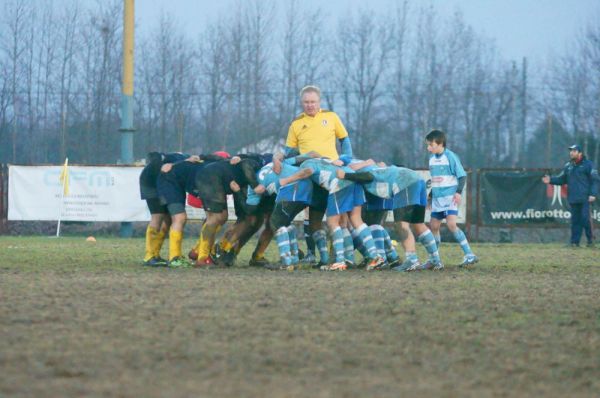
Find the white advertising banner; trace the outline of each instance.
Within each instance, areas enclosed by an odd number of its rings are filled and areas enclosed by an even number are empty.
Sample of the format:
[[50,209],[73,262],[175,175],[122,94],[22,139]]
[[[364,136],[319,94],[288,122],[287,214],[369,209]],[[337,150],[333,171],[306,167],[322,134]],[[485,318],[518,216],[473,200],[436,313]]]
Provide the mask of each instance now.
[[[149,221],[150,215],[145,201],[140,199],[139,188],[139,176],[143,167],[79,166],[69,166],[69,194],[61,200],[62,187],[59,177],[63,166],[9,166],[8,220],[35,221],[57,221],[60,212],[62,221],[104,221],[108,222],[135,221]],[[186,206],[189,219],[205,219],[204,210]],[[466,194],[459,207],[458,223],[466,223]],[[232,197],[228,196],[229,220],[235,220]],[[430,180],[430,175],[428,170],[418,170],[423,180]],[[386,221],[393,222],[393,215],[391,211]],[[304,217],[301,212],[296,219],[301,221]],[[430,217],[430,211],[426,212],[426,222]],[[467,192],[466,186],[463,192]]]
[[8,220],[57,221],[60,211],[62,221],[147,221],[151,218],[145,202],[140,199],[139,186],[139,176],[143,167],[109,167],[87,166],[69,166],[69,194],[62,199],[62,185],[59,178],[63,166],[9,166]]

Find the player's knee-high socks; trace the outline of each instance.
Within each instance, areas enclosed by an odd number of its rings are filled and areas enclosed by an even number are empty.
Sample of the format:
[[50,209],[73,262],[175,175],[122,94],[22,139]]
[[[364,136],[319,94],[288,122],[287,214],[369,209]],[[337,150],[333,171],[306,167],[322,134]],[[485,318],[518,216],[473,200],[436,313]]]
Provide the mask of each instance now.
[[275,237],[278,247],[280,258],[282,264],[288,266],[292,264],[292,258],[291,254],[290,241],[287,227],[281,227],[275,232]]
[[162,248],[164,242],[166,238],[168,229],[162,229],[157,232],[154,242],[155,244],[154,249],[154,253],[155,257],[160,257],[160,252]]
[[331,232],[332,244],[335,256],[335,262],[344,262],[344,242],[342,228],[340,227],[335,227]]
[[326,265],[329,261],[329,254],[327,244],[327,238],[326,234],[324,230],[319,230],[314,232],[312,236],[320,255],[320,262]]
[[343,228],[342,230],[343,234],[344,254],[344,256],[345,260],[350,262],[354,264],[355,260],[354,253],[354,246],[352,236],[348,228]]
[[367,257],[370,259],[375,259],[377,256],[377,250],[372,236],[371,231],[367,225],[363,223],[363,224],[356,228],[357,233],[362,243],[366,249],[367,253]]
[[383,237],[385,253],[386,258],[390,261],[394,261],[398,260],[399,256],[393,244],[389,234],[385,228],[384,228],[380,225],[380,230]]
[[434,237],[431,231],[428,230],[417,237],[417,241],[423,245],[429,255],[430,260],[435,264],[440,263],[440,258],[438,248]]
[[169,261],[170,261],[177,257],[181,257],[181,249],[183,237],[183,231],[176,231],[171,229],[169,233]]
[[377,254],[383,258],[386,258],[385,253],[384,240],[383,235],[381,231],[382,227],[378,225],[374,225],[368,226],[371,231],[371,236],[372,234],[374,244],[376,248]]
[[146,230],[145,243],[145,250],[144,261],[147,261],[156,256],[156,243],[159,231],[150,226],[148,226]]
[[294,225],[291,225],[287,227],[287,228],[290,244],[291,254],[292,264],[296,264],[299,262],[298,249],[298,244],[296,232],[296,229]]
[[198,261],[205,260],[209,257],[212,247],[214,243],[216,235],[220,227],[219,225],[210,225],[205,223],[202,228],[200,236],[200,243],[198,247]]
[[353,244],[356,250],[358,250],[364,258],[367,258],[367,251],[360,238],[358,232],[354,228],[351,232],[351,233],[353,240]]
[[473,253],[471,249],[465,234],[464,233],[460,228],[456,228],[458,229],[453,233],[453,235],[456,240],[460,245],[465,255],[472,255]]
[[305,220],[303,224],[304,238],[306,242],[307,248],[307,255],[310,254],[316,254],[315,251],[315,242],[313,238],[309,232],[309,221]]

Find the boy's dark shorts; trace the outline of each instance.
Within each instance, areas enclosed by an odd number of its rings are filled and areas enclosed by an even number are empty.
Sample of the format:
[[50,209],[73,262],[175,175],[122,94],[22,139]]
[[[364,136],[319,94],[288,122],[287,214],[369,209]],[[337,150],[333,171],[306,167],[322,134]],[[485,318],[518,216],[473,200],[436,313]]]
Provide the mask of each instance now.
[[162,204],[160,200],[157,196],[156,198],[152,198],[146,199],[147,206],[151,214],[167,214],[168,212],[167,206]]
[[166,206],[169,214],[173,215],[185,212],[186,194],[185,190],[174,180],[170,179],[168,175],[161,175],[157,180],[157,188],[161,205]]
[[270,224],[273,231],[276,231],[280,228],[289,226],[293,222],[294,218],[306,208],[306,202],[277,202],[271,214]]
[[426,207],[419,205],[410,205],[405,207],[399,208],[393,210],[394,217],[394,221],[397,222],[403,221],[412,224],[417,224],[424,223],[425,219],[425,215]]
[[312,200],[309,206],[311,209],[325,213],[327,206],[329,193],[327,190],[314,183],[313,188]]
[[206,212],[216,213],[220,213],[227,209],[227,198],[221,182],[218,176],[211,176],[201,181],[197,178],[196,183],[196,188],[199,196],[203,203],[203,207]]
[[370,226],[373,225],[383,225],[387,216],[389,210],[367,210],[365,205],[362,208],[362,212],[361,216],[366,225]]

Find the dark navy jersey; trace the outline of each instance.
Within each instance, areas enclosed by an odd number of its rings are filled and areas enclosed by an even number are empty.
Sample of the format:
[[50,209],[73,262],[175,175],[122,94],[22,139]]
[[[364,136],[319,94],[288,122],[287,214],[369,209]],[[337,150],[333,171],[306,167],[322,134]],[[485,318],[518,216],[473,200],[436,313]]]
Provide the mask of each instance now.
[[167,163],[174,163],[182,161],[188,158],[190,155],[177,152],[178,153],[161,153],[156,152],[149,154],[148,163],[141,172],[139,180],[141,199],[150,199],[158,197],[156,186],[156,181],[159,174],[161,166]]

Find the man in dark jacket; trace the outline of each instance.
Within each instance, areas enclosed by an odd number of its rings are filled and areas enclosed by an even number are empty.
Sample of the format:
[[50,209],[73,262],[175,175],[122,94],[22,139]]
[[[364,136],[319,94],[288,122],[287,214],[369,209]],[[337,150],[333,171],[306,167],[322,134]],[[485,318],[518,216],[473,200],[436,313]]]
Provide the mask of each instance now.
[[589,248],[593,246],[593,238],[590,217],[590,203],[594,202],[598,193],[598,172],[591,161],[585,158],[579,145],[573,145],[569,147],[570,153],[570,161],[566,163],[561,173],[551,177],[547,175],[542,178],[542,181],[547,184],[558,185],[568,184],[568,201],[571,208],[571,246],[579,246],[582,230],[584,228]]

